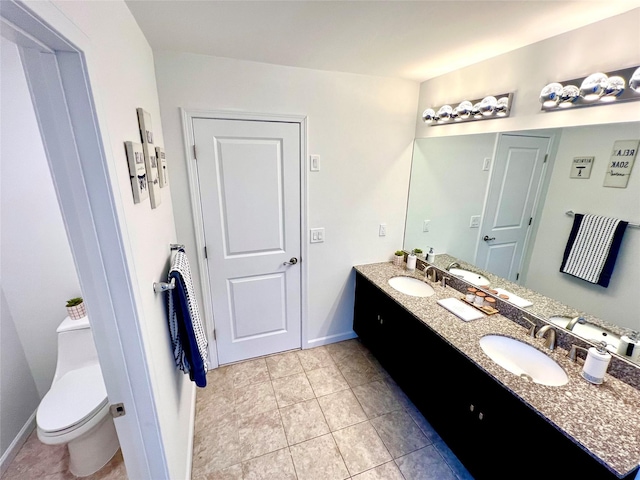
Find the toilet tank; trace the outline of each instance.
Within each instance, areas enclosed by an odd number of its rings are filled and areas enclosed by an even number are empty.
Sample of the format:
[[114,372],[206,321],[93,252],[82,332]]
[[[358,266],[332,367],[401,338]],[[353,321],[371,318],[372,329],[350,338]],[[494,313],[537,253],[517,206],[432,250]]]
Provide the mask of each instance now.
[[88,316],[78,320],[73,320],[68,317],[66,317],[57,329],[57,336],[58,346],[56,370],[54,377],[54,381],[70,370],[79,368],[93,364],[99,363],[96,349],[91,330]]

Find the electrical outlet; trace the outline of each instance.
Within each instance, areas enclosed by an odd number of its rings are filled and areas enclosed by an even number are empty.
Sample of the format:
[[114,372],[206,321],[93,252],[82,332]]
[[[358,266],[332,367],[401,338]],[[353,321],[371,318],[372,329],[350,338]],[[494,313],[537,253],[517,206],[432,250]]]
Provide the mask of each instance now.
[[475,215],[470,217],[470,228],[479,228],[480,222],[480,215]]
[[491,162],[491,158],[489,157],[485,157],[487,158],[484,158],[482,169],[484,171],[488,171],[490,168]]
[[386,224],[380,224],[379,227],[379,236],[386,236]]
[[323,228],[313,228],[315,229],[310,229],[310,243],[320,243],[324,242],[325,233],[325,229]]
[[311,155],[310,158],[310,170],[314,172],[316,172],[320,171],[320,156],[318,155]]
[[423,232],[429,232],[430,230],[430,220],[424,220],[423,223]]

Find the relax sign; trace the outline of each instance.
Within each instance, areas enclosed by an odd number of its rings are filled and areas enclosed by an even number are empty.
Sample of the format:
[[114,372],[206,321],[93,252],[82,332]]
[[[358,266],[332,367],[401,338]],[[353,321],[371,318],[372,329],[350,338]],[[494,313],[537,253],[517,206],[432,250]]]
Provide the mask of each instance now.
[[615,142],[612,151],[604,181],[604,186],[609,187],[626,188],[638,149],[640,142],[639,140],[621,140]]

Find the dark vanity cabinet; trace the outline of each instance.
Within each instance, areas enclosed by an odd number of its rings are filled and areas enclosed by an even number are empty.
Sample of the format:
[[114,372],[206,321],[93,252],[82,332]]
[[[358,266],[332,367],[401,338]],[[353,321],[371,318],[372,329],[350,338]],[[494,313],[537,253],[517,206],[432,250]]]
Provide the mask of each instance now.
[[[480,368],[468,358],[363,276],[357,272],[354,319],[354,331],[409,397],[465,466],[476,479],[586,479],[593,480],[618,478],[531,408]],[[635,477],[635,472],[624,478],[631,479]]]

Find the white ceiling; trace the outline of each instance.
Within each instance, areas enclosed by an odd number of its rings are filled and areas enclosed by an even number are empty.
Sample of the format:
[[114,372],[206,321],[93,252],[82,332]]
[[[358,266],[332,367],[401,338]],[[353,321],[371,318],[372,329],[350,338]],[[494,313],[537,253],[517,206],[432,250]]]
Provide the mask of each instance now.
[[419,82],[635,8],[640,7],[640,0],[585,0],[581,1],[539,0],[393,1],[253,1],[127,0],[127,4],[153,49],[195,53],[307,68],[403,78]]

